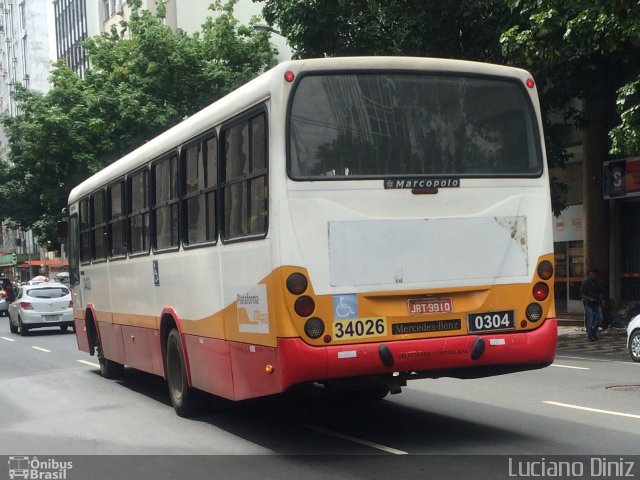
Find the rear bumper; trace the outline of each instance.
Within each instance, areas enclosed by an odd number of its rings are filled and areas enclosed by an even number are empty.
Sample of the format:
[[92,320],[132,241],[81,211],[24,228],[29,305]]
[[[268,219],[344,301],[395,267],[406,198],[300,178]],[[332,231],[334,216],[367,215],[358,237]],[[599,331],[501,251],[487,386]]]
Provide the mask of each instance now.
[[557,319],[547,319],[538,329],[526,332],[498,333],[441,338],[384,342],[337,346],[313,347],[296,338],[282,338],[278,340],[278,353],[283,385],[285,389],[295,384],[332,378],[354,377],[367,375],[386,374],[396,372],[413,374],[416,378],[449,376],[461,378],[473,378],[539,368],[549,365],[554,359],[557,340]]
[[44,322],[24,322],[23,320],[23,324],[30,329],[33,328],[56,327],[65,326],[70,327],[74,327],[74,321],[66,321]]
[[[24,324],[30,327],[44,327],[49,325],[54,326],[64,325],[73,326],[74,322],[73,314],[71,312],[67,313],[55,312],[50,312],[22,311],[20,317],[23,323]],[[53,321],[48,321],[44,318],[50,315],[58,315],[60,319]]]

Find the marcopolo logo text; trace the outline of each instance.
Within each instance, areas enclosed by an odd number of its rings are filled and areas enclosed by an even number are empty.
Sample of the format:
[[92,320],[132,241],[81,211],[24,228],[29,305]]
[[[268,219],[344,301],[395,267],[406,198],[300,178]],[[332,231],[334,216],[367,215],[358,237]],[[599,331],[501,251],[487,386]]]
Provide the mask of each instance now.
[[456,188],[460,186],[460,179],[447,177],[448,178],[424,178],[418,179],[414,178],[398,179],[386,179],[384,182],[384,189],[420,189],[443,188]]

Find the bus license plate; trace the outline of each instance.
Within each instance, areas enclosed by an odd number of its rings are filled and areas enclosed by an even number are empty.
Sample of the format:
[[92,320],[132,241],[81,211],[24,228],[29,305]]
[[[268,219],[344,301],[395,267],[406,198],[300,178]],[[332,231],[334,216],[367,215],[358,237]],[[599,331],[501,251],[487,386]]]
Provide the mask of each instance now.
[[438,314],[454,312],[451,298],[445,297],[438,298],[408,299],[408,309],[409,315]]
[[385,317],[375,317],[371,318],[363,318],[340,320],[333,321],[333,337],[337,340],[346,340],[366,338],[384,337],[387,336],[387,322]]
[[478,313],[468,314],[468,332],[478,332],[504,330],[515,330],[514,310],[510,310],[508,311],[501,311]]

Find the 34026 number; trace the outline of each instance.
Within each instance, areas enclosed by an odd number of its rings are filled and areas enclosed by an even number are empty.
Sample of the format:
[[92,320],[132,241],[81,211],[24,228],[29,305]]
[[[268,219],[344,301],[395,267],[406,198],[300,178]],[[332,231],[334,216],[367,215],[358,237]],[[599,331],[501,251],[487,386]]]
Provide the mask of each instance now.
[[386,320],[383,318],[367,318],[365,319],[355,319],[335,321],[333,324],[333,335],[335,339],[374,337],[386,336]]

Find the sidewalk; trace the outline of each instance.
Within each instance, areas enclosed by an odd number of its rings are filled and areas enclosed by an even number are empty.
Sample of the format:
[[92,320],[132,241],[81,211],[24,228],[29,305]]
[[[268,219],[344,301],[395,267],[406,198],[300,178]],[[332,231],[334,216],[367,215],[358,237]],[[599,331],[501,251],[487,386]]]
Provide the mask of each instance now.
[[574,356],[587,356],[604,357],[612,360],[631,361],[626,344],[626,329],[616,328],[610,333],[601,331],[597,333],[599,340],[595,342],[588,342],[584,327],[580,325],[568,325],[560,319],[558,319],[558,342],[556,351],[557,355]]

